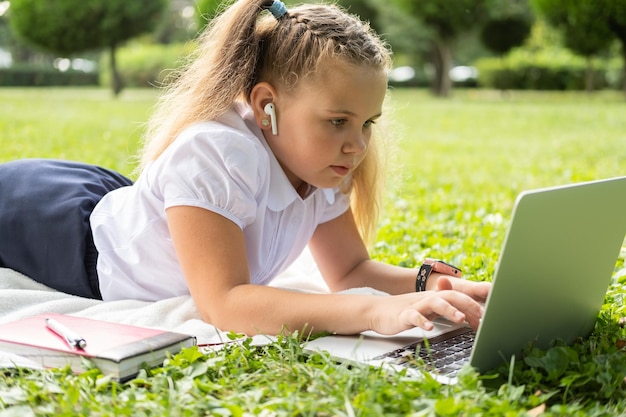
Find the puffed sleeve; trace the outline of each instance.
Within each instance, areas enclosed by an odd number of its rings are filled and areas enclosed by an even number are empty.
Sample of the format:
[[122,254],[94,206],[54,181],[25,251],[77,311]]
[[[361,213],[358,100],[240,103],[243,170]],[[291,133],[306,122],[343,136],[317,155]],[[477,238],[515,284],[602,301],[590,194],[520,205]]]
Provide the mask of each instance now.
[[195,206],[215,212],[229,219],[242,228],[254,221],[259,204],[257,200],[259,193],[266,185],[268,174],[262,171],[267,168],[267,153],[257,139],[242,132],[216,123],[208,122],[187,129],[180,136],[155,162],[154,179],[156,187],[151,187],[161,193],[166,209],[173,206]]

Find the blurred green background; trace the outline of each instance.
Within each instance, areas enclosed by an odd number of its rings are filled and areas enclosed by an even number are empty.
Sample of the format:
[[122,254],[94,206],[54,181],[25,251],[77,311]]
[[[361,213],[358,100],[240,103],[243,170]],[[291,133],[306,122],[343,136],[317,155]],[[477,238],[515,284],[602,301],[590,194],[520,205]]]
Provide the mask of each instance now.
[[[337,0],[338,4],[367,21],[393,48],[396,69],[390,74],[390,83],[396,86],[428,86],[436,96],[449,96],[454,88],[477,87],[496,89],[581,90],[623,90],[626,31],[626,3],[622,0],[367,0]],[[36,0],[0,0],[0,85],[20,86],[65,85],[97,85],[111,88],[116,95],[125,88],[158,86],[165,82],[169,73],[183,63],[185,58],[193,49],[197,34],[230,0],[59,0],[50,3]],[[288,6],[297,2],[286,0]]]

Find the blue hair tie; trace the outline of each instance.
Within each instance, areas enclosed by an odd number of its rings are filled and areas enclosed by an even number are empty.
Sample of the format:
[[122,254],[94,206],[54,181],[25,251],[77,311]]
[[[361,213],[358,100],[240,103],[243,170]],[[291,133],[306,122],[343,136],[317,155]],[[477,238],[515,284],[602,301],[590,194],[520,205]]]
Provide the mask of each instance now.
[[286,7],[284,3],[282,1],[278,0],[274,0],[272,4],[268,9],[277,20],[288,12]]

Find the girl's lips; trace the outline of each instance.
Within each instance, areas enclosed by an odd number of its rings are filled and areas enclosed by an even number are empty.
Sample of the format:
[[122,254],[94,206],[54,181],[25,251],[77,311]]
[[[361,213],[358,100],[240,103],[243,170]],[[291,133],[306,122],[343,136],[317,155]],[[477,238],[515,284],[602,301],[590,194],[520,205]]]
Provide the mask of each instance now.
[[345,176],[350,172],[350,168],[345,166],[341,166],[333,165],[335,166],[331,166],[331,167],[337,174],[341,176]]

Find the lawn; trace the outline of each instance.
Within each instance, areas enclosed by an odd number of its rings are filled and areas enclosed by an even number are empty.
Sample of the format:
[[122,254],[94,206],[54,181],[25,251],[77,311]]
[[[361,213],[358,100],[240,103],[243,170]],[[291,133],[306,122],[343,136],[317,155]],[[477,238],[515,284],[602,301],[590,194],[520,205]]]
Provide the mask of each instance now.
[[[571,347],[558,345],[546,351],[528,350],[526,358],[482,377],[467,369],[457,386],[443,386],[429,378],[417,381],[371,368],[339,365],[322,355],[303,356],[296,335],[259,349],[244,344],[206,355],[191,349],[171,359],[164,367],[144,372],[136,379],[122,385],[100,377],[96,370],[77,376],[65,371],[7,371],[0,376],[0,417],[40,415],[61,416],[86,415],[173,416],[210,415],[337,415],[341,416],[404,415],[426,416],[523,415],[527,412],[549,416],[626,415],[626,330],[617,323],[625,314],[626,275],[614,277],[593,335]],[[626,175],[626,104],[618,93],[602,93],[592,96],[576,93],[515,92],[505,96],[493,91],[458,90],[451,99],[435,99],[424,90],[398,90],[391,93],[394,140],[390,147],[387,197],[377,240],[371,251],[375,258],[414,267],[424,256],[442,257],[460,265],[471,279],[488,280],[492,274],[516,194],[526,189],[608,177]],[[131,174],[142,128],[156,97],[155,90],[126,91],[116,100],[104,89],[0,89],[0,162],[23,157],[47,157],[79,160],[99,164]],[[622,250],[615,272],[623,270],[626,250]]]

